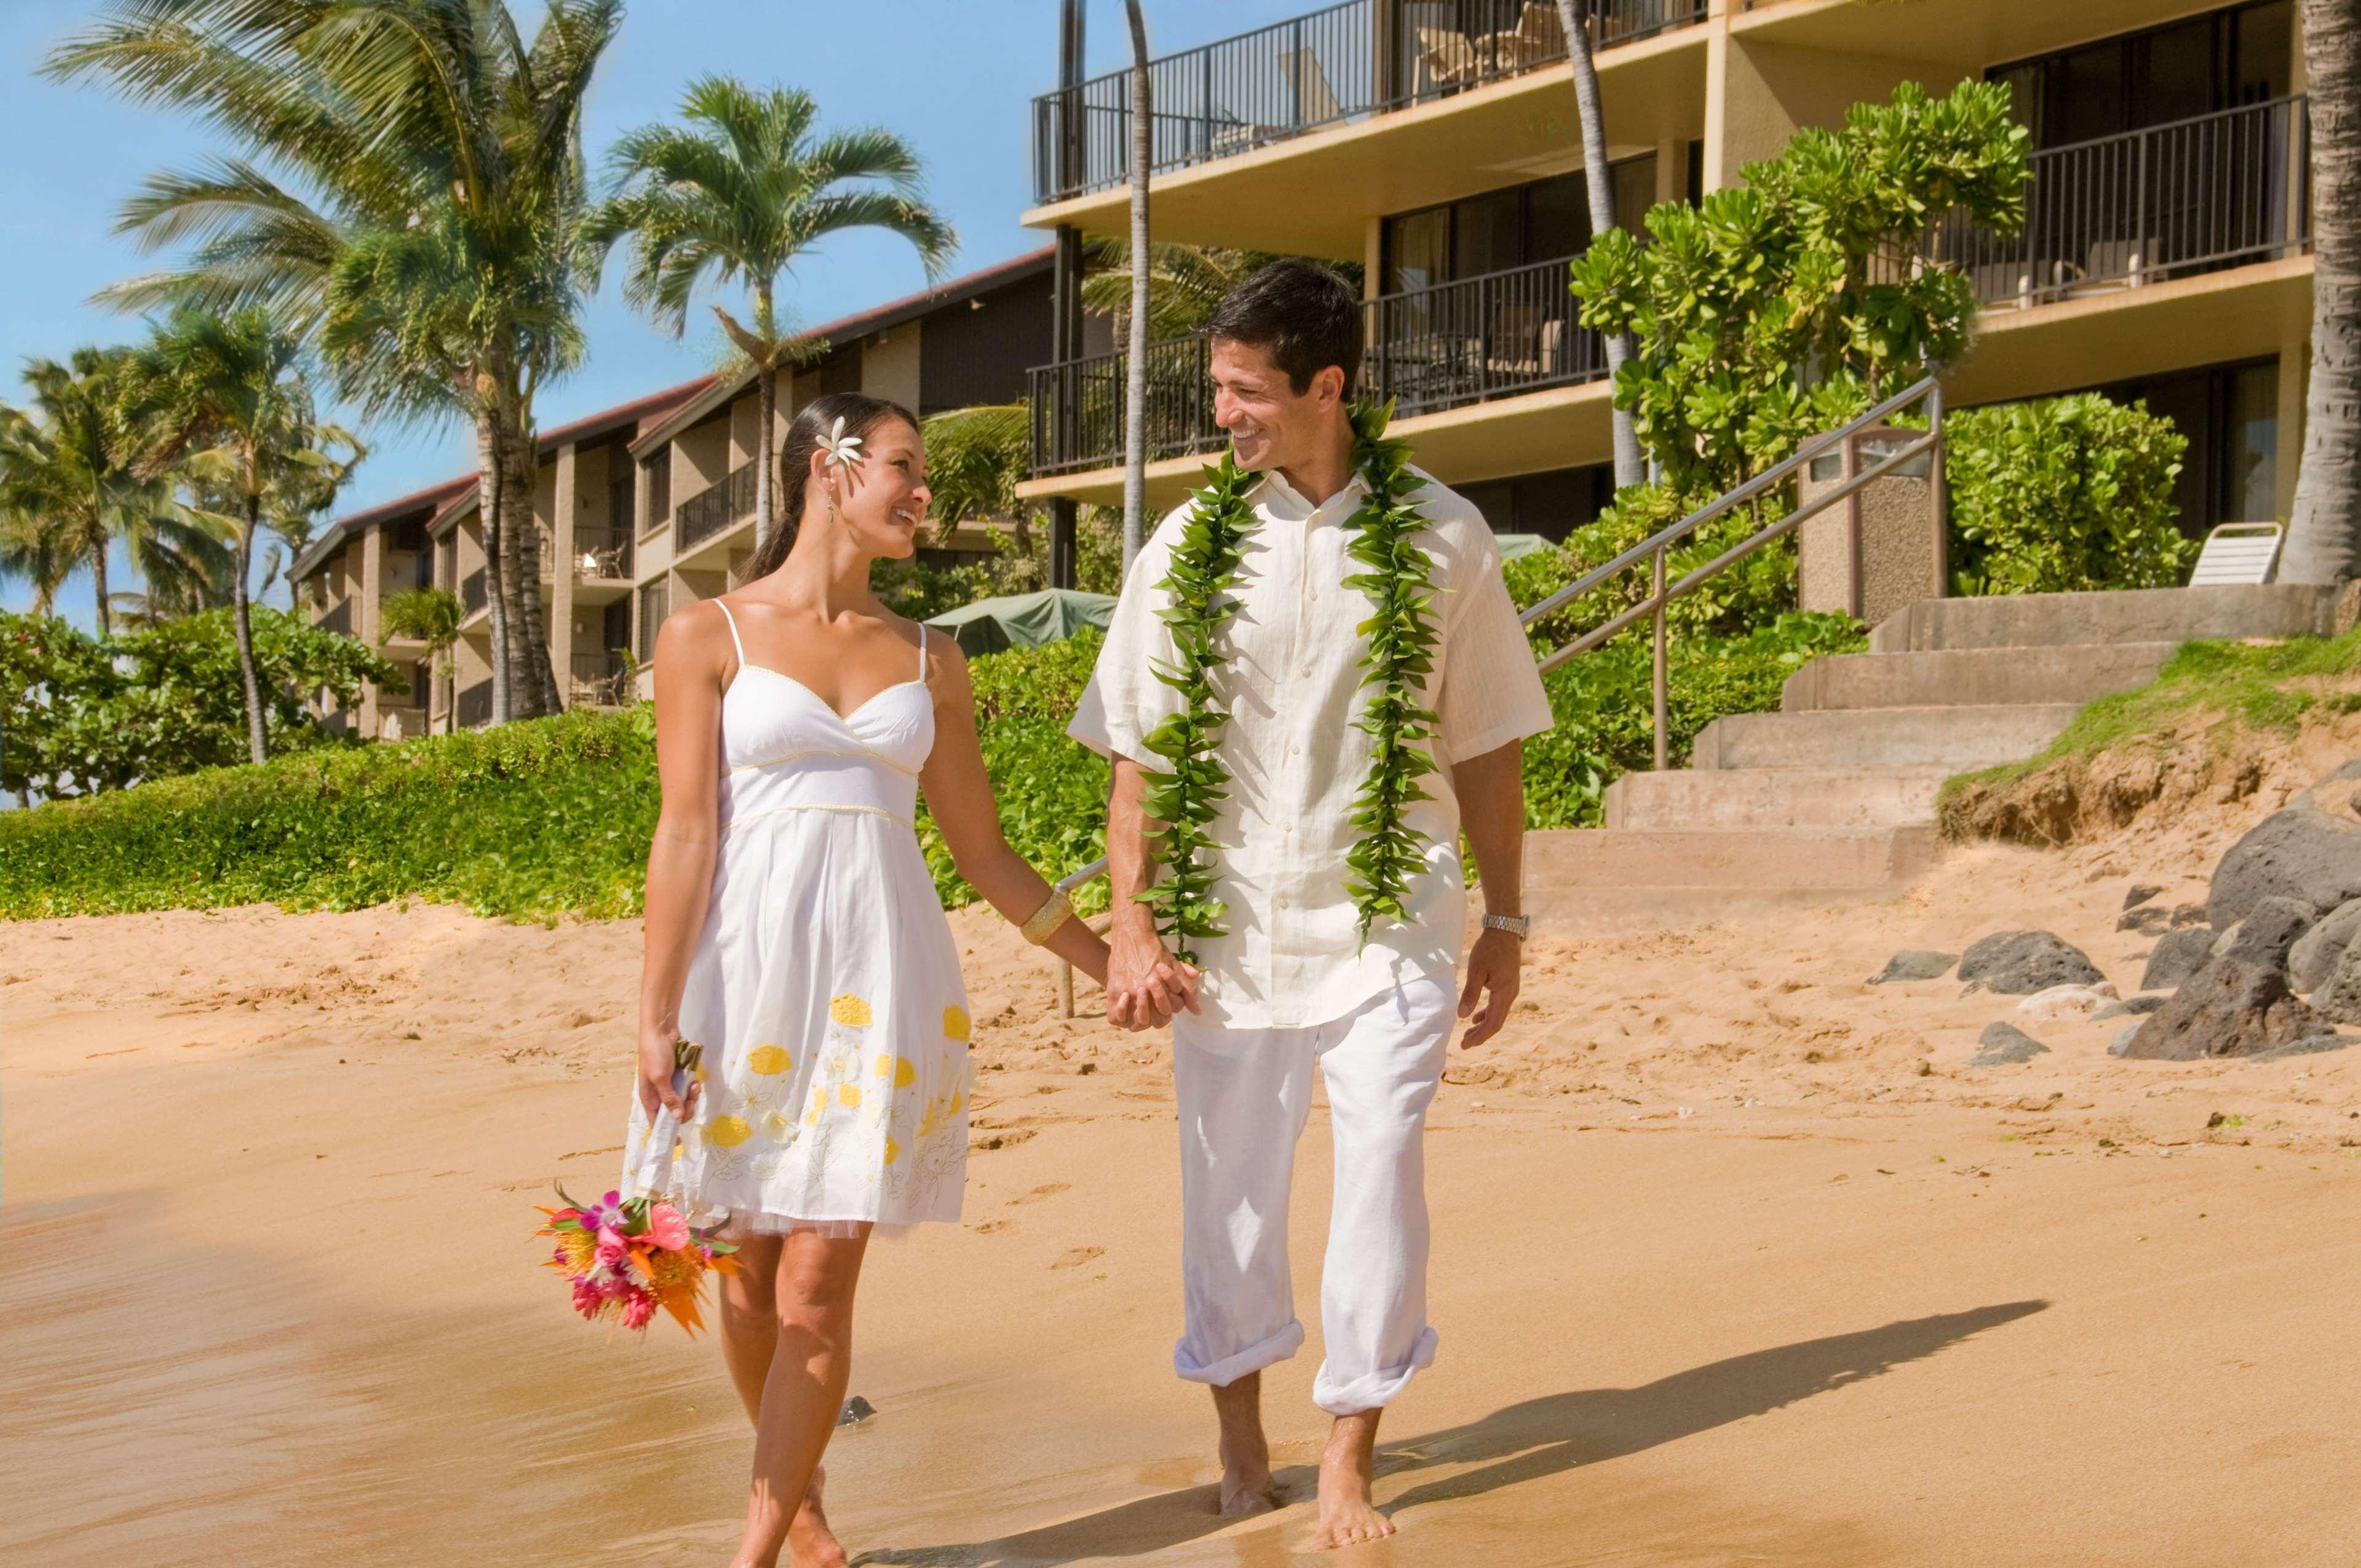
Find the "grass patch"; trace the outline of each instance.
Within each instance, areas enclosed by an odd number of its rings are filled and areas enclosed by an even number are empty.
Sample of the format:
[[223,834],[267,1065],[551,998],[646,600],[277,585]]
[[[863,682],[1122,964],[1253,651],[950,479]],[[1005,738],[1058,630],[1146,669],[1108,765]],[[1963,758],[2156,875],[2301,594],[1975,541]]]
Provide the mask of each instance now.
[[2103,751],[2158,741],[2191,713],[2211,711],[2239,730],[2291,738],[2310,721],[2361,710],[2361,691],[2321,689],[2321,685],[2361,673],[2361,627],[2334,638],[2304,637],[2262,645],[2223,640],[2182,643],[2148,685],[2093,700],[2047,749],[2030,759],[1948,779],[1938,795],[1938,818],[1949,824],[1952,803],[1970,791],[2001,790],[2061,762],[2089,759]]

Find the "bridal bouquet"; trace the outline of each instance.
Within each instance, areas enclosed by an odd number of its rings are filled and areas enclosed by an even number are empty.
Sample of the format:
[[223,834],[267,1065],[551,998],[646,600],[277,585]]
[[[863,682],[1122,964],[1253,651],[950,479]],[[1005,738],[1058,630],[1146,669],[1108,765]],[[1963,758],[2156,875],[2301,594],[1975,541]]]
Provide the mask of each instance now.
[[626,1329],[643,1330],[661,1309],[693,1334],[702,1328],[702,1285],[707,1273],[735,1273],[734,1247],[709,1231],[697,1231],[668,1201],[641,1197],[626,1199],[610,1190],[596,1204],[575,1203],[560,1188],[558,1194],[567,1206],[540,1211],[548,1218],[535,1234],[555,1240],[548,1266],[570,1278],[575,1309],[591,1321],[618,1319]]

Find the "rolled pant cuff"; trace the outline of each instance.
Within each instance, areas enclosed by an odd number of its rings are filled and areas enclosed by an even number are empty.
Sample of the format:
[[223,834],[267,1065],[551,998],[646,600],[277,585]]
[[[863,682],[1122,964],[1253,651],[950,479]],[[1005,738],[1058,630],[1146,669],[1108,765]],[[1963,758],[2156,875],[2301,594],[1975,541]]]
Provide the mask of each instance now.
[[1185,1341],[1175,1345],[1174,1368],[1180,1378],[1222,1387],[1297,1354],[1306,1335],[1299,1319],[1257,1344],[1202,1366],[1190,1356]]
[[1342,1384],[1334,1383],[1325,1363],[1315,1378],[1312,1394],[1313,1402],[1321,1410],[1334,1416],[1350,1415],[1387,1406],[1402,1391],[1415,1373],[1432,1365],[1439,1341],[1436,1332],[1430,1327],[1422,1329],[1414,1343],[1408,1362],[1397,1367],[1367,1374]]

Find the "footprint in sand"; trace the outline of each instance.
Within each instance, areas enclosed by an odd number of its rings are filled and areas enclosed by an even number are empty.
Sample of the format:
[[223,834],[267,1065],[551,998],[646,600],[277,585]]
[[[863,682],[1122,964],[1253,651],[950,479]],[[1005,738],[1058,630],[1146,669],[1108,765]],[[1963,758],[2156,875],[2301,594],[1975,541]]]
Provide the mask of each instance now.
[[1071,1184],[1060,1182],[1044,1185],[1008,1200],[1012,1206],[1029,1202],[1055,1195],[1070,1190]]
[[1053,1270],[1079,1267],[1104,1255],[1104,1248],[1096,1246],[1086,1246],[1069,1249],[1049,1267]]

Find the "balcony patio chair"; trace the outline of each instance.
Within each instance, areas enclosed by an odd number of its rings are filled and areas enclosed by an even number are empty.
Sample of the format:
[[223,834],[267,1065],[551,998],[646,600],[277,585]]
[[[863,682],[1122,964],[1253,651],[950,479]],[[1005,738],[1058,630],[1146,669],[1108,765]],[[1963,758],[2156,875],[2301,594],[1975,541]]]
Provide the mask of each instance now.
[[2096,242],[2090,248],[2082,280],[2070,292],[2087,294],[2143,286],[2157,280],[2157,257],[2161,242],[2153,236],[2146,240],[2114,240]]
[[1539,378],[1544,371],[1545,359],[1543,344],[1544,327],[1558,324],[1545,320],[1543,308],[1537,304],[1513,304],[1500,306],[1496,313],[1486,367],[1492,377]]
[[1345,118],[1345,113],[1334,95],[1327,77],[1312,48],[1306,46],[1280,53],[1279,64],[1288,79],[1299,126],[1307,127],[1332,125]]
[[1426,77],[1441,89],[1453,89],[1478,81],[1485,72],[1484,51],[1466,35],[1452,29],[1422,26],[1415,28],[1421,48],[1420,65]]
[[2268,584],[2273,580],[2284,538],[2283,527],[2275,521],[2220,524],[2208,534],[2188,586],[2193,587],[2219,586]]
[[1490,52],[1496,67],[1504,71],[1520,71],[1567,56],[1567,42],[1555,5],[1540,0],[1526,0],[1515,28],[1492,35]]

